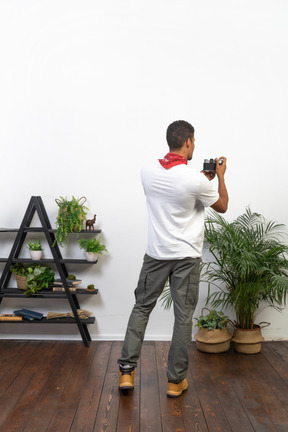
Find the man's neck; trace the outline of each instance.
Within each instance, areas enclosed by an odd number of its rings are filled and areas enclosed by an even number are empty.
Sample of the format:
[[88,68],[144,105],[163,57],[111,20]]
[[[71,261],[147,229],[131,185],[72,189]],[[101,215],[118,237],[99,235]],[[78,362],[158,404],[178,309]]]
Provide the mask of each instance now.
[[171,150],[170,148],[169,152],[175,154],[179,155],[187,159],[187,155],[185,149],[175,150]]

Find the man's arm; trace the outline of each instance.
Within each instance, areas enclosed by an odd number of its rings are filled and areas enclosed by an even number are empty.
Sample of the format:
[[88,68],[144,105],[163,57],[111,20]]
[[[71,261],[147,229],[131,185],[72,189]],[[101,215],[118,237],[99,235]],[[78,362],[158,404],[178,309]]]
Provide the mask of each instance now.
[[216,203],[214,203],[211,207],[211,208],[219,213],[224,213],[227,211],[229,198],[224,179],[224,175],[226,170],[226,165],[227,159],[224,157],[220,157],[223,161],[221,165],[219,165],[219,160],[220,159],[216,158],[216,174],[218,178],[218,188],[219,198]]

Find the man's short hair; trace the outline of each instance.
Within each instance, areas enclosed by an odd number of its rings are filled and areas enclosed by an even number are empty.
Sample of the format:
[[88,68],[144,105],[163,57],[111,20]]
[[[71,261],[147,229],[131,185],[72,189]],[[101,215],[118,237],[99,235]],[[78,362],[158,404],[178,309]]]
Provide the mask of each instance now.
[[189,139],[192,139],[194,136],[194,127],[189,123],[183,120],[179,120],[170,124],[167,129],[166,136],[167,142],[170,149],[171,150],[180,150],[185,142]]

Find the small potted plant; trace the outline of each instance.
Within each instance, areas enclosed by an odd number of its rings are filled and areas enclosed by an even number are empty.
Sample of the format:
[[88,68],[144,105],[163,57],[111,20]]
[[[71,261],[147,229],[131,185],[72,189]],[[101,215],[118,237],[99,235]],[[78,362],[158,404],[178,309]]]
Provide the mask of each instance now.
[[55,240],[54,245],[57,241],[60,246],[62,246],[69,243],[69,237],[70,233],[78,233],[82,230],[88,209],[84,204],[86,202],[86,198],[84,196],[77,200],[73,195],[71,200],[61,197],[55,200],[59,207],[58,214],[56,221],[56,227]]
[[[211,353],[220,353],[228,351],[230,347],[230,341],[232,337],[228,330],[227,325],[229,320],[227,315],[226,317],[222,311],[210,310],[204,307],[199,318],[194,318],[197,320],[197,324],[194,326],[200,328],[195,336],[197,349],[204,352]],[[206,309],[209,313],[205,315],[202,312]]]
[[27,268],[23,263],[17,263],[10,266],[10,270],[15,276],[18,289],[25,290],[29,289],[28,288],[26,285],[27,281],[26,277],[28,273]]
[[84,249],[86,253],[86,257],[87,261],[95,262],[98,258],[98,255],[101,255],[102,253],[107,251],[106,246],[102,244],[98,240],[94,238],[86,239],[83,238],[78,240],[79,245],[80,249]]
[[42,256],[43,251],[42,247],[41,242],[40,240],[36,241],[29,241],[27,244],[28,249],[32,260],[40,260]]
[[11,272],[15,274],[18,289],[25,290],[28,297],[39,292],[44,288],[49,288],[49,285],[53,284],[54,280],[54,273],[52,269],[48,267],[37,265],[26,266],[22,263],[16,263],[10,267]]

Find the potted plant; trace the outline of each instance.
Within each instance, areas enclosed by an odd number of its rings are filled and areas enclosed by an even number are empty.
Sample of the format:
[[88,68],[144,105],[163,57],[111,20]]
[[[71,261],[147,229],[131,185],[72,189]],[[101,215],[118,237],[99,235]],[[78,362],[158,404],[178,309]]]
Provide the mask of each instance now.
[[27,289],[25,294],[28,296],[39,293],[43,288],[48,288],[54,281],[54,273],[51,268],[39,265],[34,266],[29,266],[27,269],[26,283]]
[[26,277],[28,272],[26,266],[22,263],[17,263],[10,266],[10,270],[15,276],[18,289],[25,290],[27,290],[28,289],[26,285],[27,280]]
[[27,244],[28,249],[32,260],[40,260],[43,252],[41,242],[40,240],[36,241],[29,241]]
[[93,238],[87,239],[83,238],[78,240],[79,245],[80,249],[84,249],[86,253],[86,257],[87,261],[97,261],[99,255],[103,254],[103,252],[107,252],[106,246],[100,243],[97,239]]
[[86,289],[86,291],[91,292],[96,291],[94,284],[89,284]]
[[37,265],[26,266],[22,263],[16,263],[9,268],[15,275],[17,283],[18,288],[26,291],[25,295],[30,296],[39,292],[44,288],[48,288],[54,281],[54,273],[52,269],[48,267]]
[[[230,223],[217,213],[212,211],[206,220],[205,227],[205,242],[212,258],[204,266],[203,279],[208,282],[208,295],[206,304],[210,304],[216,308],[233,309],[236,316],[234,323],[235,328],[233,338],[235,351],[246,353],[256,353],[260,351],[263,338],[261,332],[261,323],[257,324],[255,322],[258,313],[266,307],[271,307],[281,311],[281,306],[285,304],[288,290],[288,263],[287,258],[288,246],[282,241],[287,234],[285,226],[272,221],[268,222],[263,216],[257,213],[252,213],[249,208],[234,221]],[[211,286],[217,287],[216,291],[212,292]]]
[[[195,336],[197,349],[204,352],[211,353],[220,353],[228,351],[230,347],[230,341],[232,337],[228,330],[227,325],[229,320],[227,315],[226,317],[222,311],[210,310],[204,307],[199,318],[194,318],[197,320],[197,324],[194,326],[200,328]],[[206,309],[209,313],[205,315],[202,312]]]
[[61,247],[65,244],[69,243],[69,237],[70,233],[78,233],[82,230],[85,219],[88,209],[84,204],[86,202],[86,198],[84,196],[77,200],[73,195],[71,200],[61,197],[55,200],[59,207],[58,214],[56,221],[55,241],[53,245],[55,245],[56,241],[57,241]]
[[[198,321],[195,326],[200,328],[195,336],[197,349],[204,352],[211,353],[221,353],[229,350],[232,336],[228,330],[227,325],[229,319],[222,311],[210,310],[203,307],[200,318],[194,318]],[[164,309],[170,309],[173,302],[170,290],[169,280],[167,280],[163,291],[160,300]],[[205,316],[203,314],[204,309],[210,313]]]

